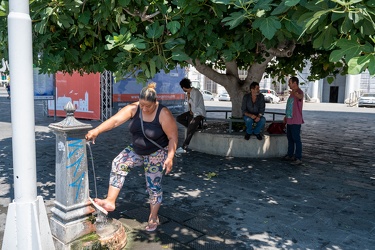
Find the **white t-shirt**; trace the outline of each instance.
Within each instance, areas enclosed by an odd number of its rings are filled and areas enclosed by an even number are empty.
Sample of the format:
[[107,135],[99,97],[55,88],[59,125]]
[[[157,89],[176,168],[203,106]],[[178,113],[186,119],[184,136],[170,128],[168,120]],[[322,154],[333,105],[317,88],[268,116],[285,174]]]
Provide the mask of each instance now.
[[197,89],[196,88],[192,88],[190,95],[189,103],[191,106],[191,111],[193,112],[193,116],[195,117],[200,115],[205,117],[206,115],[203,96],[201,92]]

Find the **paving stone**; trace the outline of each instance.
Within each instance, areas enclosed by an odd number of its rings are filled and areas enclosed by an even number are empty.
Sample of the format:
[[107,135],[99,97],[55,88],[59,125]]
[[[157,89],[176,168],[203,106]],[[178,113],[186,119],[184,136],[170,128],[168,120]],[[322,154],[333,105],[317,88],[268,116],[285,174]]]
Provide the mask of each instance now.
[[146,250],[144,249],[151,250],[158,250],[173,249],[186,250],[191,249],[189,246],[182,244],[174,239],[165,234],[157,232],[148,233],[144,231],[138,230],[134,230],[130,232],[129,231],[128,236],[129,240],[126,246],[125,250]]
[[[146,226],[147,224],[150,212],[149,208],[141,207],[140,207],[127,211],[125,211],[121,214],[128,217],[134,219],[140,223],[141,223],[142,227]],[[159,216],[159,220],[161,224],[167,222],[168,220],[168,219],[160,215]]]
[[213,220],[209,217],[204,218],[204,217],[197,216],[185,222],[184,225],[185,225],[191,228],[204,234],[213,235],[219,235],[223,232],[223,228],[221,224]]
[[160,227],[160,231],[168,235],[172,238],[177,240],[182,243],[185,244],[194,240],[197,238],[201,237],[203,234],[190,228],[172,221],[162,225],[162,227]]
[[174,221],[179,222],[181,223],[194,217],[196,215],[177,209],[172,208],[174,207],[166,206],[161,206],[160,211],[159,209],[159,214],[169,218]]
[[218,237],[205,235],[205,236],[199,238],[188,244],[190,246],[194,249],[201,250],[225,250],[229,249],[234,250],[247,250],[251,249],[244,244],[232,240],[228,240],[221,238]]

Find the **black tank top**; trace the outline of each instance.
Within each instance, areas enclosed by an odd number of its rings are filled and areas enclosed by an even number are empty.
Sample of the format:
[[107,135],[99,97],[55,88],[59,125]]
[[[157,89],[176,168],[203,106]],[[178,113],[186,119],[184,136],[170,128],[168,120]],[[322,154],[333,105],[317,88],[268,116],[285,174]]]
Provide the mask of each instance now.
[[[138,105],[137,111],[133,118],[129,124],[129,130],[132,136],[132,142],[134,151],[139,155],[148,155],[160,149],[147,139],[144,137],[141,126],[141,121],[139,115],[140,109]],[[159,103],[154,120],[151,122],[143,122],[144,130],[147,137],[151,139],[163,147],[167,146],[169,142],[167,135],[165,134],[159,121],[161,109],[165,107]]]

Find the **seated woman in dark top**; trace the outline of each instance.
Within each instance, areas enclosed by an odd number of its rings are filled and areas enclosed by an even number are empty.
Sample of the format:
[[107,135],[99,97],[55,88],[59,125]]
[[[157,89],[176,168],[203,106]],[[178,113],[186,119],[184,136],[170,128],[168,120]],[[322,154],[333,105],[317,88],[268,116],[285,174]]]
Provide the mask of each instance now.
[[[259,90],[259,83],[253,81],[250,86],[250,93],[246,94],[243,98],[242,105],[241,110],[242,108],[243,118],[246,125],[246,129],[245,140],[249,140],[251,135],[252,134],[256,134],[255,135],[258,140],[262,140],[262,137],[260,133],[263,128],[264,128],[266,121],[265,117],[263,116],[265,111],[265,101],[264,96]],[[252,127],[255,122],[255,128]]]

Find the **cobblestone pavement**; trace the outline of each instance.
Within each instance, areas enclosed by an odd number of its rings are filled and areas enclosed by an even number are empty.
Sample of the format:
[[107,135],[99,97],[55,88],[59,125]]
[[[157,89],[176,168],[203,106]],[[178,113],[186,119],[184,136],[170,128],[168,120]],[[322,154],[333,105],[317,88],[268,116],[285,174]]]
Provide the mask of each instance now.
[[[220,157],[191,151],[178,158],[172,174],[165,176],[163,180],[164,192],[164,200],[160,213],[161,224],[155,233],[147,233],[143,231],[148,214],[144,181],[143,170],[137,169],[130,173],[117,201],[117,210],[108,216],[120,220],[127,228],[129,240],[126,249],[345,249],[375,249],[375,243],[375,159],[374,155],[375,129],[375,109],[348,108],[343,104],[316,104],[306,103],[304,111],[305,123],[302,128],[303,148],[303,165],[297,167],[276,158],[261,159]],[[37,183],[38,195],[43,196],[48,211],[53,204],[54,198],[55,164],[55,135],[46,127],[51,123],[61,120],[43,116],[41,101],[35,101]],[[7,207],[13,196],[13,180],[10,114],[10,101],[4,97],[0,97],[0,235],[3,239]],[[98,196],[102,197],[106,194],[111,161],[130,141],[127,125],[125,124],[114,130],[100,135],[92,149],[96,172],[98,191]],[[283,111],[283,104],[267,106],[269,110]],[[222,104],[217,102],[209,102],[207,109]],[[99,121],[83,121],[96,127]],[[179,127],[181,145],[183,128]]]

